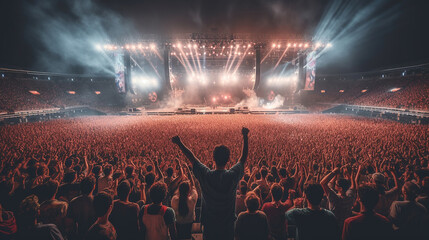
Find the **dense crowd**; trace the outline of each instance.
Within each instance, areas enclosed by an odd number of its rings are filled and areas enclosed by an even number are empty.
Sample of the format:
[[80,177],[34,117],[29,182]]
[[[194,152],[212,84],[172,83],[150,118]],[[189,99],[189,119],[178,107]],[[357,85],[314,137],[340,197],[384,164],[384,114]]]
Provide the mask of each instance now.
[[93,117],[6,126],[0,128],[1,181],[0,186],[0,239],[191,239],[191,231],[202,231],[205,239],[285,239],[289,237],[300,239],[427,239],[429,179],[428,169],[429,151],[429,126],[407,125],[394,122],[341,116],[307,115],[281,116],[228,115],[192,116]]
[[[71,106],[88,105],[97,106],[110,101],[109,100],[115,93],[115,89],[113,84],[106,84],[106,82],[90,82],[90,80],[69,81],[67,80],[38,80],[22,78],[12,78],[0,78],[0,112],[9,112],[25,110],[36,110],[52,108],[59,108]],[[95,91],[100,91],[100,95],[95,94]],[[29,93],[36,90],[36,94]]]
[[[379,79],[347,81],[347,80],[331,82],[321,82],[317,88],[321,90],[308,94],[306,101],[310,109],[314,109],[314,107],[321,103],[336,103],[356,105],[371,106],[406,109],[413,110],[420,110],[429,111],[429,76],[425,75],[423,76],[397,77],[386,79]],[[322,105],[321,109],[329,108],[332,105]],[[326,92],[319,92],[323,90]]]

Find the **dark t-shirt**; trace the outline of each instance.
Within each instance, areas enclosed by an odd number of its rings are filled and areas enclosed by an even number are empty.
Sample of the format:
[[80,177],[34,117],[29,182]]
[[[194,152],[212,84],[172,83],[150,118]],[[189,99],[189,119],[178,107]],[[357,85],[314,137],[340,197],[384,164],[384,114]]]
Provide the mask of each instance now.
[[[160,205],[149,204],[142,207],[139,214],[139,219],[141,220],[143,216],[144,212],[144,209],[147,208],[147,213],[151,215],[155,215],[158,214],[161,209],[162,206]],[[168,207],[163,217],[164,219],[164,221],[167,226],[174,223],[176,221],[175,214],[174,210],[172,208]]]
[[286,228],[287,223],[285,223],[285,212],[293,206],[282,202],[277,203],[269,202],[270,203],[265,203],[262,208],[262,211],[266,214],[270,228],[271,234],[279,239],[285,239],[287,236],[287,226]]
[[77,224],[78,228],[78,234],[80,237],[84,236],[87,231],[96,220],[94,207],[93,206],[93,197],[91,196],[82,195],[75,198],[70,202],[68,210],[68,216],[74,220]]
[[193,165],[193,173],[200,183],[202,191],[202,207],[201,220],[204,225],[209,225],[211,227],[223,229],[223,226],[227,225],[231,225],[236,218],[235,212],[236,192],[238,183],[244,173],[244,166],[240,161],[228,170],[211,170],[199,161],[195,161]]
[[113,208],[109,218],[109,220],[114,226],[117,233],[117,240],[126,239],[137,239],[139,230],[138,224],[139,206],[135,203],[128,202],[124,202],[119,200],[116,200],[113,205]]
[[244,212],[240,213],[237,219],[235,226],[235,235],[237,240],[261,240],[268,239],[269,231],[267,216],[261,211],[257,211],[254,213]]
[[344,226],[342,236],[342,240],[357,240],[361,239],[376,240],[392,239],[393,230],[392,225],[389,220],[385,217],[379,214],[370,212],[372,213],[366,213],[346,219],[344,222]]
[[18,238],[16,239],[24,240],[33,239],[54,240],[63,240],[62,234],[54,224],[37,224],[37,225],[29,229],[21,230],[18,231]]
[[297,237],[298,240],[303,240],[324,239],[328,240],[335,239],[339,239],[339,229],[337,221],[335,215],[330,211],[325,209],[317,210],[312,210],[308,208],[301,209],[293,209],[287,212],[285,216],[289,224],[296,225],[298,234]]
[[85,240],[116,240],[117,235],[114,227],[110,222],[106,222],[108,223],[102,225],[98,223],[96,223],[90,227],[86,235],[85,236]]

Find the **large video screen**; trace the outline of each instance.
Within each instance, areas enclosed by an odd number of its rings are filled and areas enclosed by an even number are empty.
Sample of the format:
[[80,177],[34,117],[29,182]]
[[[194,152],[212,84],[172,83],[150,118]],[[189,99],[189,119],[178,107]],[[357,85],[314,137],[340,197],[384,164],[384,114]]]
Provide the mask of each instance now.
[[314,90],[315,83],[316,67],[316,55],[314,51],[312,52],[310,52],[307,56],[306,75],[304,90]]
[[115,53],[114,58],[114,62],[115,78],[115,82],[117,89],[119,93],[124,93],[126,92],[125,79],[125,73],[124,58],[124,54],[120,53]]

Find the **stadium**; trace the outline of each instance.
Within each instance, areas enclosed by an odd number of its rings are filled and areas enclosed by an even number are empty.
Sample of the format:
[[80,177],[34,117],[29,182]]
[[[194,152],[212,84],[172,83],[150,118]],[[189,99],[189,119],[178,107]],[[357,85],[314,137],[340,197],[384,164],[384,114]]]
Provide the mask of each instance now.
[[[283,240],[288,239],[427,239],[429,235],[429,78],[428,34],[419,32],[427,19],[425,3],[415,4],[382,0],[376,2],[347,0],[263,1],[162,1],[158,3],[126,1],[49,1],[42,3],[29,2],[3,4],[9,13],[1,17],[2,38],[0,64],[0,239],[259,239]],[[5,23],[17,16],[23,19],[12,24]]]

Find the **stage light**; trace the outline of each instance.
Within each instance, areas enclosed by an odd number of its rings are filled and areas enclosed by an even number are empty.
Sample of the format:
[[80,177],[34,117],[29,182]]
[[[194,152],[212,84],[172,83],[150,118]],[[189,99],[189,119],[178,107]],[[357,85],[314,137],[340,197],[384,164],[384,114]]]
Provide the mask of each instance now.
[[330,44],[329,42],[326,46],[327,48],[331,48],[332,46],[331,42]]
[[177,44],[178,48],[181,48],[183,46],[179,43]]
[[248,47],[251,47],[251,44],[248,44]]
[[221,47],[224,49],[225,47],[226,46]]
[[293,47],[296,47],[297,45],[297,43],[295,43],[294,42]]
[[186,45],[189,47],[187,48],[191,48],[191,44]]
[[135,44],[134,46],[133,44],[131,47],[132,50],[135,50],[136,48]]
[[289,43],[288,42],[287,47],[289,47],[293,44]]
[[174,49],[176,46],[175,44],[172,45]]
[[319,42],[317,42],[315,46],[317,48],[319,48],[322,44]]
[[202,48],[205,48],[205,45],[203,45]]
[[156,46],[153,42],[152,44],[151,42],[150,47],[152,50],[155,49]]
[[278,43],[277,48],[280,48],[282,46],[279,44]]
[[194,43],[194,49],[198,48],[197,47],[196,43],[195,45]]
[[226,96],[224,96],[224,99],[227,100],[229,98]]
[[213,102],[216,102],[216,98],[214,96],[212,99]]
[[304,46],[305,48],[309,48],[307,47],[309,46],[307,42]]
[[101,51],[102,51],[102,48],[100,44],[96,44],[95,46],[96,50]]
[[276,46],[276,44],[272,44],[272,47],[275,48]]
[[142,49],[142,44],[138,44],[138,48],[141,49]]
[[300,49],[302,47],[302,43],[300,43],[299,45]]

